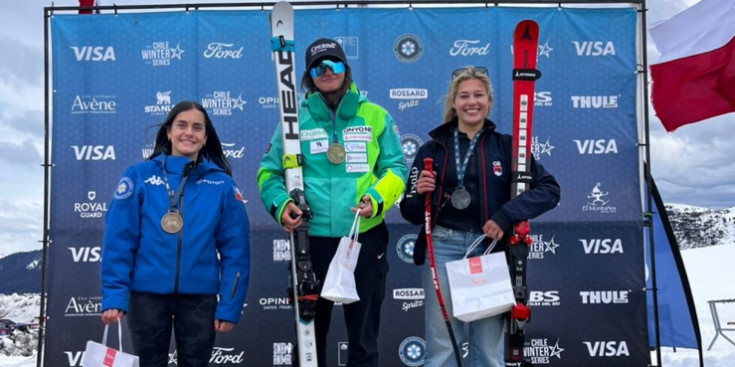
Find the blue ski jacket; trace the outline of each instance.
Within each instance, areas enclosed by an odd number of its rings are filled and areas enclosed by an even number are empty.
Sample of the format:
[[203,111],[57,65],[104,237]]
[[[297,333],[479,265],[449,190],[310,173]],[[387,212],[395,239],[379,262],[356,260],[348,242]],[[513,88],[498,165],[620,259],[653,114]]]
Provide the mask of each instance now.
[[[560,187],[555,178],[531,157],[531,172],[533,179],[529,189],[510,201],[512,175],[511,168],[512,146],[512,136],[495,132],[495,124],[486,118],[483,128],[486,130],[477,142],[477,160],[481,192],[482,224],[491,219],[497,223],[508,236],[513,223],[534,218],[555,207],[560,201]],[[447,146],[453,144],[453,129],[458,128],[456,118],[430,131],[431,140],[424,144],[418,151],[410,171],[405,194],[400,204],[400,210],[403,217],[412,224],[425,224],[425,196],[417,194],[416,185],[420,172],[424,169],[423,159],[429,157],[433,158],[433,167],[437,173],[435,190],[431,199],[431,223],[434,224],[442,207],[449,201],[450,196],[442,190],[448,164],[455,164],[453,158],[448,156]],[[426,245],[425,229],[423,225],[414,246],[414,264],[421,265],[425,262]],[[500,241],[493,252],[504,250],[504,241]]]
[[[186,157],[159,155],[150,160],[129,166],[119,183],[106,215],[102,249],[101,283],[102,289],[102,310],[117,309],[127,312],[130,291],[161,294],[219,295],[218,300],[215,319],[237,323],[241,314],[248,288],[250,264],[249,241],[249,220],[242,197],[233,180],[224,170],[206,160],[196,165]],[[169,200],[164,173],[171,191],[177,191],[182,178],[187,176],[178,205],[179,212],[183,218],[183,228],[176,234],[165,233],[161,226],[161,218],[169,211]]]

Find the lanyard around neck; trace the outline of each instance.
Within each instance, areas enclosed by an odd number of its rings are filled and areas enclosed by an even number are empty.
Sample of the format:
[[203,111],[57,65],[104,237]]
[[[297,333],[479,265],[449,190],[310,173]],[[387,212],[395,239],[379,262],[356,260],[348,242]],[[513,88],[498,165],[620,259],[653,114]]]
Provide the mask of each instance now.
[[169,211],[175,211],[178,205],[179,200],[183,193],[185,183],[189,175],[193,169],[193,162],[187,163],[182,174],[182,178],[175,193],[170,187],[165,166],[168,155],[164,155],[162,161],[161,166],[163,173],[163,178],[166,189],[169,199]]
[[465,154],[462,164],[460,164],[460,149],[458,133],[458,128],[454,130],[454,151],[457,174],[458,187],[464,187],[463,182],[464,175],[472,152],[476,144],[478,139],[482,133],[484,129],[482,129],[478,132],[475,135],[471,141],[469,146]]

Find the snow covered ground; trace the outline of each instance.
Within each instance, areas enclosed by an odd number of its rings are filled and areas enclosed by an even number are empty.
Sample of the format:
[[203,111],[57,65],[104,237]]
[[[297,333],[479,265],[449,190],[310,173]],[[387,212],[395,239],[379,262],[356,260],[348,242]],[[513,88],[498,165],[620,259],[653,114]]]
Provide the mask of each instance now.
[[[731,244],[681,251],[685,263],[697,310],[704,352],[704,367],[731,367],[735,365],[735,346],[721,336],[717,338],[710,351],[706,351],[715,336],[714,326],[707,300],[735,299],[735,271],[733,271],[735,259],[735,244]],[[0,315],[5,309],[6,317],[18,322],[32,323],[38,312],[38,296],[0,296]],[[696,350],[677,348],[676,352],[667,347],[662,350],[661,363],[655,365],[662,367],[698,367],[698,358]],[[19,356],[6,356],[0,352],[0,367],[36,367],[36,354],[27,357]],[[721,323],[735,322],[735,301],[718,308]],[[735,330],[724,334],[735,340]],[[655,353],[652,354],[655,363]]]

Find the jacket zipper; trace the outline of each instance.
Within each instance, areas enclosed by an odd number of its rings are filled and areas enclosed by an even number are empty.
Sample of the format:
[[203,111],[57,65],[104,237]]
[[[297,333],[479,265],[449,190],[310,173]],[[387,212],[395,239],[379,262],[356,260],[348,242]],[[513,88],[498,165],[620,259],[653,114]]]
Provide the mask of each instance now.
[[[176,294],[178,293],[180,276],[181,256],[182,249],[183,231],[183,226],[182,229],[178,234],[177,239],[177,252],[176,259],[175,280],[173,293]],[[183,192],[179,200],[179,213],[183,220]]]
[[230,297],[232,300],[235,296],[235,293],[237,289],[239,281],[240,273],[239,271],[238,271],[235,276],[234,283],[231,292]]

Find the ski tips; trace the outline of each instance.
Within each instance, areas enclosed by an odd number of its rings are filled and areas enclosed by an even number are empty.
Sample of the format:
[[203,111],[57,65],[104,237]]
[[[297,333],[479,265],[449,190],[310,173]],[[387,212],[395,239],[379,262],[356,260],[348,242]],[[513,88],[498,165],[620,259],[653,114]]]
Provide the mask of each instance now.
[[514,33],[514,38],[520,41],[524,40],[527,41],[532,41],[538,38],[539,28],[537,23],[533,20],[529,19],[525,19],[520,21],[516,26]]

